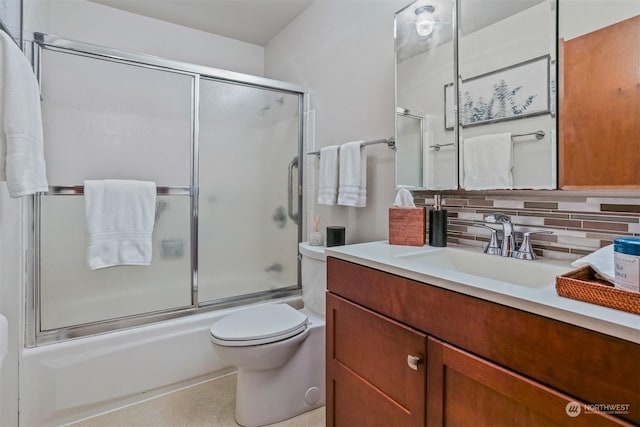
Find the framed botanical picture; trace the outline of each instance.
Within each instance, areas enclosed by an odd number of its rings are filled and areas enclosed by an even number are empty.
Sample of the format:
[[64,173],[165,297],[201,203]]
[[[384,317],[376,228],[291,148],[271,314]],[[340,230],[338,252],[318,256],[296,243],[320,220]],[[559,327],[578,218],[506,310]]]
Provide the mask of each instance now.
[[465,127],[521,118],[535,115],[546,114],[550,112],[550,56],[546,55],[471,78],[462,81],[459,111],[461,124]]
[[22,0],[0,0],[0,30],[8,33],[21,48],[22,45]]
[[455,104],[454,93],[454,87],[452,82],[444,86],[444,118],[445,130],[454,130],[455,119],[454,108]]

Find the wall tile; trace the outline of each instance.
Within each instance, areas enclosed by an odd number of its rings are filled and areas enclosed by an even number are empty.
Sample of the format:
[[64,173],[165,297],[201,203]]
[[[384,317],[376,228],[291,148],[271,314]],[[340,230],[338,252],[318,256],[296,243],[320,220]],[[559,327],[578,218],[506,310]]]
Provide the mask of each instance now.
[[556,202],[541,202],[531,201],[529,202],[525,201],[524,204],[524,208],[529,209],[538,209],[553,210],[557,210],[558,208],[558,203]]
[[[572,261],[601,247],[611,244],[616,237],[627,236],[640,236],[640,197],[636,197],[634,192],[595,191],[588,195],[579,191],[514,191],[477,192],[451,191],[437,192],[442,195],[444,205],[449,212],[449,242],[477,247],[486,245],[489,235],[488,231],[470,225],[484,222],[484,216],[496,212],[501,212],[512,217],[517,237],[524,231],[537,230],[551,230],[554,234],[532,236],[533,249],[541,256]],[[436,192],[421,191],[413,193],[417,205],[430,206]],[[494,228],[500,229],[500,225],[493,225]]]
[[576,219],[594,221],[620,222],[633,223],[638,223],[639,221],[637,216],[617,216],[595,215],[591,215],[571,214],[571,219]]
[[628,224],[612,223],[603,222],[587,221],[583,221],[583,228],[588,229],[595,229],[617,231],[627,233],[628,231]]
[[640,213],[640,205],[635,205],[613,204],[601,204],[601,211],[606,212],[625,212]]

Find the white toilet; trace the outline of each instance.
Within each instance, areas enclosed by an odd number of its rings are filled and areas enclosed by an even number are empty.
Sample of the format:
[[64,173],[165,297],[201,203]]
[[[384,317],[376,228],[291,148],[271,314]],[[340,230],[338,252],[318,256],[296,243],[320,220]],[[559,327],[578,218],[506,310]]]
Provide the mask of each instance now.
[[324,405],[325,401],[325,321],[326,261],[323,247],[317,247],[300,242],[302,291],[305,307],[299,311],[286,304],[268,304],[247,308],[225,317],[213,324],[210,333],[215,352],[224,360],[238,367],[235,417],[238,424],[249,427],[266,425],[287,419]]

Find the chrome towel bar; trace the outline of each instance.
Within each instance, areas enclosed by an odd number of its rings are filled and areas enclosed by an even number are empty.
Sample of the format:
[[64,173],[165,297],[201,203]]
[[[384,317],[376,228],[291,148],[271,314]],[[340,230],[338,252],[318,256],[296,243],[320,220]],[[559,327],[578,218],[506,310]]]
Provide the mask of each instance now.
[[[362,147],[370,145],[382,144],[383,143],[387,144],[389,148],[394,149],[395,149],[395,140],[393,137],[389,137],[391,138],[376,140],[362,142],[361,147]],[[314,151],[312,152],[308,152],[307,155],[315,155],[319,156],[320,155],[320,151]]]
[[[79,185],[77,186],[50,186],[47,194],[52,195],[84,195],[84,185]],[[189,187],[174,187],[159,186],[157,189],[157,195],[192,195],[191,191]]]
[[543,130],[538,130],[538,131],[520,134],[514,134],[513,133],[512,138],[530,136],[535,136],[536,140],[540,140],[544,138],[546,134]]

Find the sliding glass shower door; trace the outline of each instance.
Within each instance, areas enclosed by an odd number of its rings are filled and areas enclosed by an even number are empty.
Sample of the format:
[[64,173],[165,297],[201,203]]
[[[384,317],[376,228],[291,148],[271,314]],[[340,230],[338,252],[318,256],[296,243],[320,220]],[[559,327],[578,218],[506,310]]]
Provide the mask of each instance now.
[[259,293],[296,286],[298,282],[297,244],[298,178],[296,163],[300,130],[300,95],[207,79],[201,79],[200,84],[199,138],[199,166],[198,299],[202,302],[233,299],[239,296]]
[[[304,90],[292,84],[80,43],[35,33],[34,55],[42,89],[45,150],[50,187],[47,193],[37,195],[33,202],[33,257],[29,261],[32,273],[27,294],[28,346],[36,345],[174,318],[226,306],[299,293],[300,285],[297,246],[301,233],[298,221],[301,199],[297,159],[301,152]],[[150,266],[120,266],[91,271],[87,264],[87,235],[83,181],[87,179],[127,179],[151,181],[157,183],[156,215],[153,236],[153,258]]]

